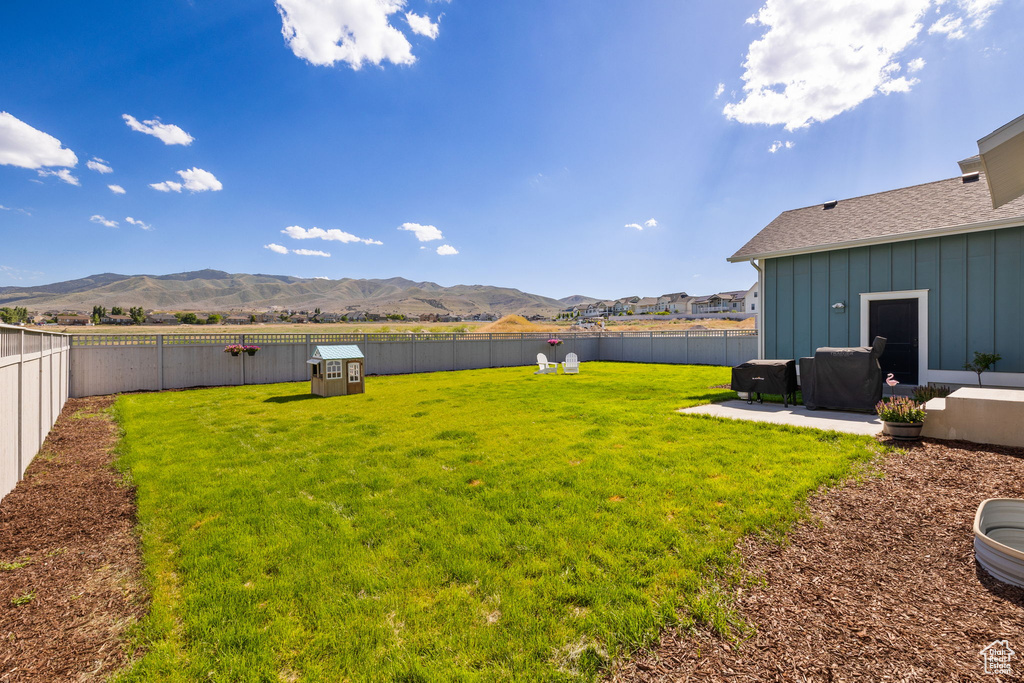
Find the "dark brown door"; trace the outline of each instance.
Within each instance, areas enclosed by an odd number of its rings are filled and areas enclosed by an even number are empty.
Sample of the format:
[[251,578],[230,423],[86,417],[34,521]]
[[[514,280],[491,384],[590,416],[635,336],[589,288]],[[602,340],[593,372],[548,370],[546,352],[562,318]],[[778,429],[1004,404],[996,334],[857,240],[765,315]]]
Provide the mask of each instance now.
[[880,361],[883,377],[891,373],[898,382],[905,384],[916,385],[919,380],[918,374],[919,352],[918,325],[918,299],[894,299],[869,301],[869,316],[868,345],[877,335],[886,338],[886,345]]

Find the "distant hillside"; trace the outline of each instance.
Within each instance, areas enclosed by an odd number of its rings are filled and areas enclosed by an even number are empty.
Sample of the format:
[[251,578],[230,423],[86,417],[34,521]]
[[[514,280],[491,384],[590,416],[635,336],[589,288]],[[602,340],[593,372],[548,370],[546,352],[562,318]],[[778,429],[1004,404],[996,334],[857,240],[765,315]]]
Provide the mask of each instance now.
[[[266,274],[231,274],[214,269],[165,275],[123,275],[106,273],[79,279],[33,287],[0,287],[0,306],[24,306],[34,311],[61,310],[90,310],[95,305],[145,308],[162,311],[260,311],[275,307],[296,310],[321,309],[326,312],[365,311],[384,313],[398,312],[413,315],[428,313],[467,315],[476,313],[552,315],[567,305],[564,301],[523,292],[516,289],[480,285],[444,287],[432,282],[414,282],[403,278],[377,279],[310,279]],[[594,300],[584,297],[569,297],[588,301]]]
[[594,298],[581,295],[574,295],[566,297],[557,300],[563,304],[563,308],[567,308],[573,306],[586,306],[600,300]]

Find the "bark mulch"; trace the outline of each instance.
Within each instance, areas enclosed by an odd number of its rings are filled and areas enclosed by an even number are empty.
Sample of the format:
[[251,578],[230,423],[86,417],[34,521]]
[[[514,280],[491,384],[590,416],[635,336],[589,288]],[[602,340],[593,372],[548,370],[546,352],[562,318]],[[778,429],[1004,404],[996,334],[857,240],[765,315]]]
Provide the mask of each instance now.
[[129,656],[121,645],[123,631],[145,613],[145,592],[140,578],[141,562],[135,533],[134,493],[110,466],[118,431],[106,411],[113,402],[112,396],[69,400],[41,450],[26,472],[26,477],[0,504],[0,682],[101,680],[128,662]]
[[[816,496],[809,501],[810,519],[794,528],[784,545],[748,537],[738,545],[746,572],[757,580],[729,589],[741,618],[757,632],[733,642],[706,629],[666,631],[655,650],[641,653],[616,668],[610,679],[616,683],[667,681],[1024,681],[1024,590],[997,582],[975,564],[973,552],[973,519],[979,502],[990,497],[1024,497],[1024,450],[964,443],[925,440],[888,455],[880,464],[884,477],[871,476]],[[1013,676],[985,674],[980,651],[997,639],[1006,639],[1017,653],[1011,661]]]

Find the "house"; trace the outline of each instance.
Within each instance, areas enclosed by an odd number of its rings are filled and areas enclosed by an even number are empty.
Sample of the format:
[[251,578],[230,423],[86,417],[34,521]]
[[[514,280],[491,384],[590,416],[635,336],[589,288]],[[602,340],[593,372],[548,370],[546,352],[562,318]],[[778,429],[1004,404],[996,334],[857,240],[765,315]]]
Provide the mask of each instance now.
[[336,323],[340,322],[341,318],[341,314],[337,313],[321,313],[316,316],[316,321],[322,323]]
[[107,314],[109,315],[102,316],[100,321],[102,324],[121,325],[129,325],[133,322],[130,316],[119,314]]
[[357,311],[346,313],[347,322],[361,322],[366,321],[367,317],[365,312]]
[[288,322],[293,323],[307,323],[310,321],[306,315],[300,313],[296,313],[288,317]]
[[648,313],[652,313],[665,310],[659,302],[659,298],[651,297],[645,297],[637,300],[634,307],[634,312],[639,314]]
[[251,315],[237,314],[235,315],[231,315],[223,319],[223,323],[231,325],[243,325],[251,323]]
[[759,272],[759,355],[763,358],[796,358],[812,355],[817,347],[865,346],[877,335],[888,339],[881,368],[904,384],[970,384],[978,378],[962,368],[978,351],[1002,356],[986,379],[995,386],[1024,386],[1024,173],[1024,120],[1023,116],[978,142],[980,155],[960,161],[960,176],[854,198],[826,202],[783,212],[730,257],[731,262],[749,261]]
[[176,325],[181,324],[177,317],[172,314],[166,313],[152,313],[147,315],[146,322],[149,324]]
[[759,291],[758,284],[756,281],[744,295],[743,309],[748,313],[756,314],[759,307],[758,305]]
[[671,313],[678,313],[687,314],[691,313],[691,303],[695,297],[690,296],[685,292],[664,294],[661,298],[666,299],[665,305],[665,309]]
[[56,317],[58,325],[78,325],[85,326],[92,325],[92,320],[90,316],[82,314],[58,314]]

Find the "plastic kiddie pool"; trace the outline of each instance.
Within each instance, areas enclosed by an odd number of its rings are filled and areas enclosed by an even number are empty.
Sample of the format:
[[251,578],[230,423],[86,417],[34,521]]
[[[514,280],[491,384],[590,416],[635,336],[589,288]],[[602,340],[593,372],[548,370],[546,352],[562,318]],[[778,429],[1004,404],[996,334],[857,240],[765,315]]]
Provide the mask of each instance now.
[[977,511],[974,524],[974,540],[976,562],[996,579],[1012,585],[1024,587],[1024,500],[1016,499],[987,499],[981,503]]

